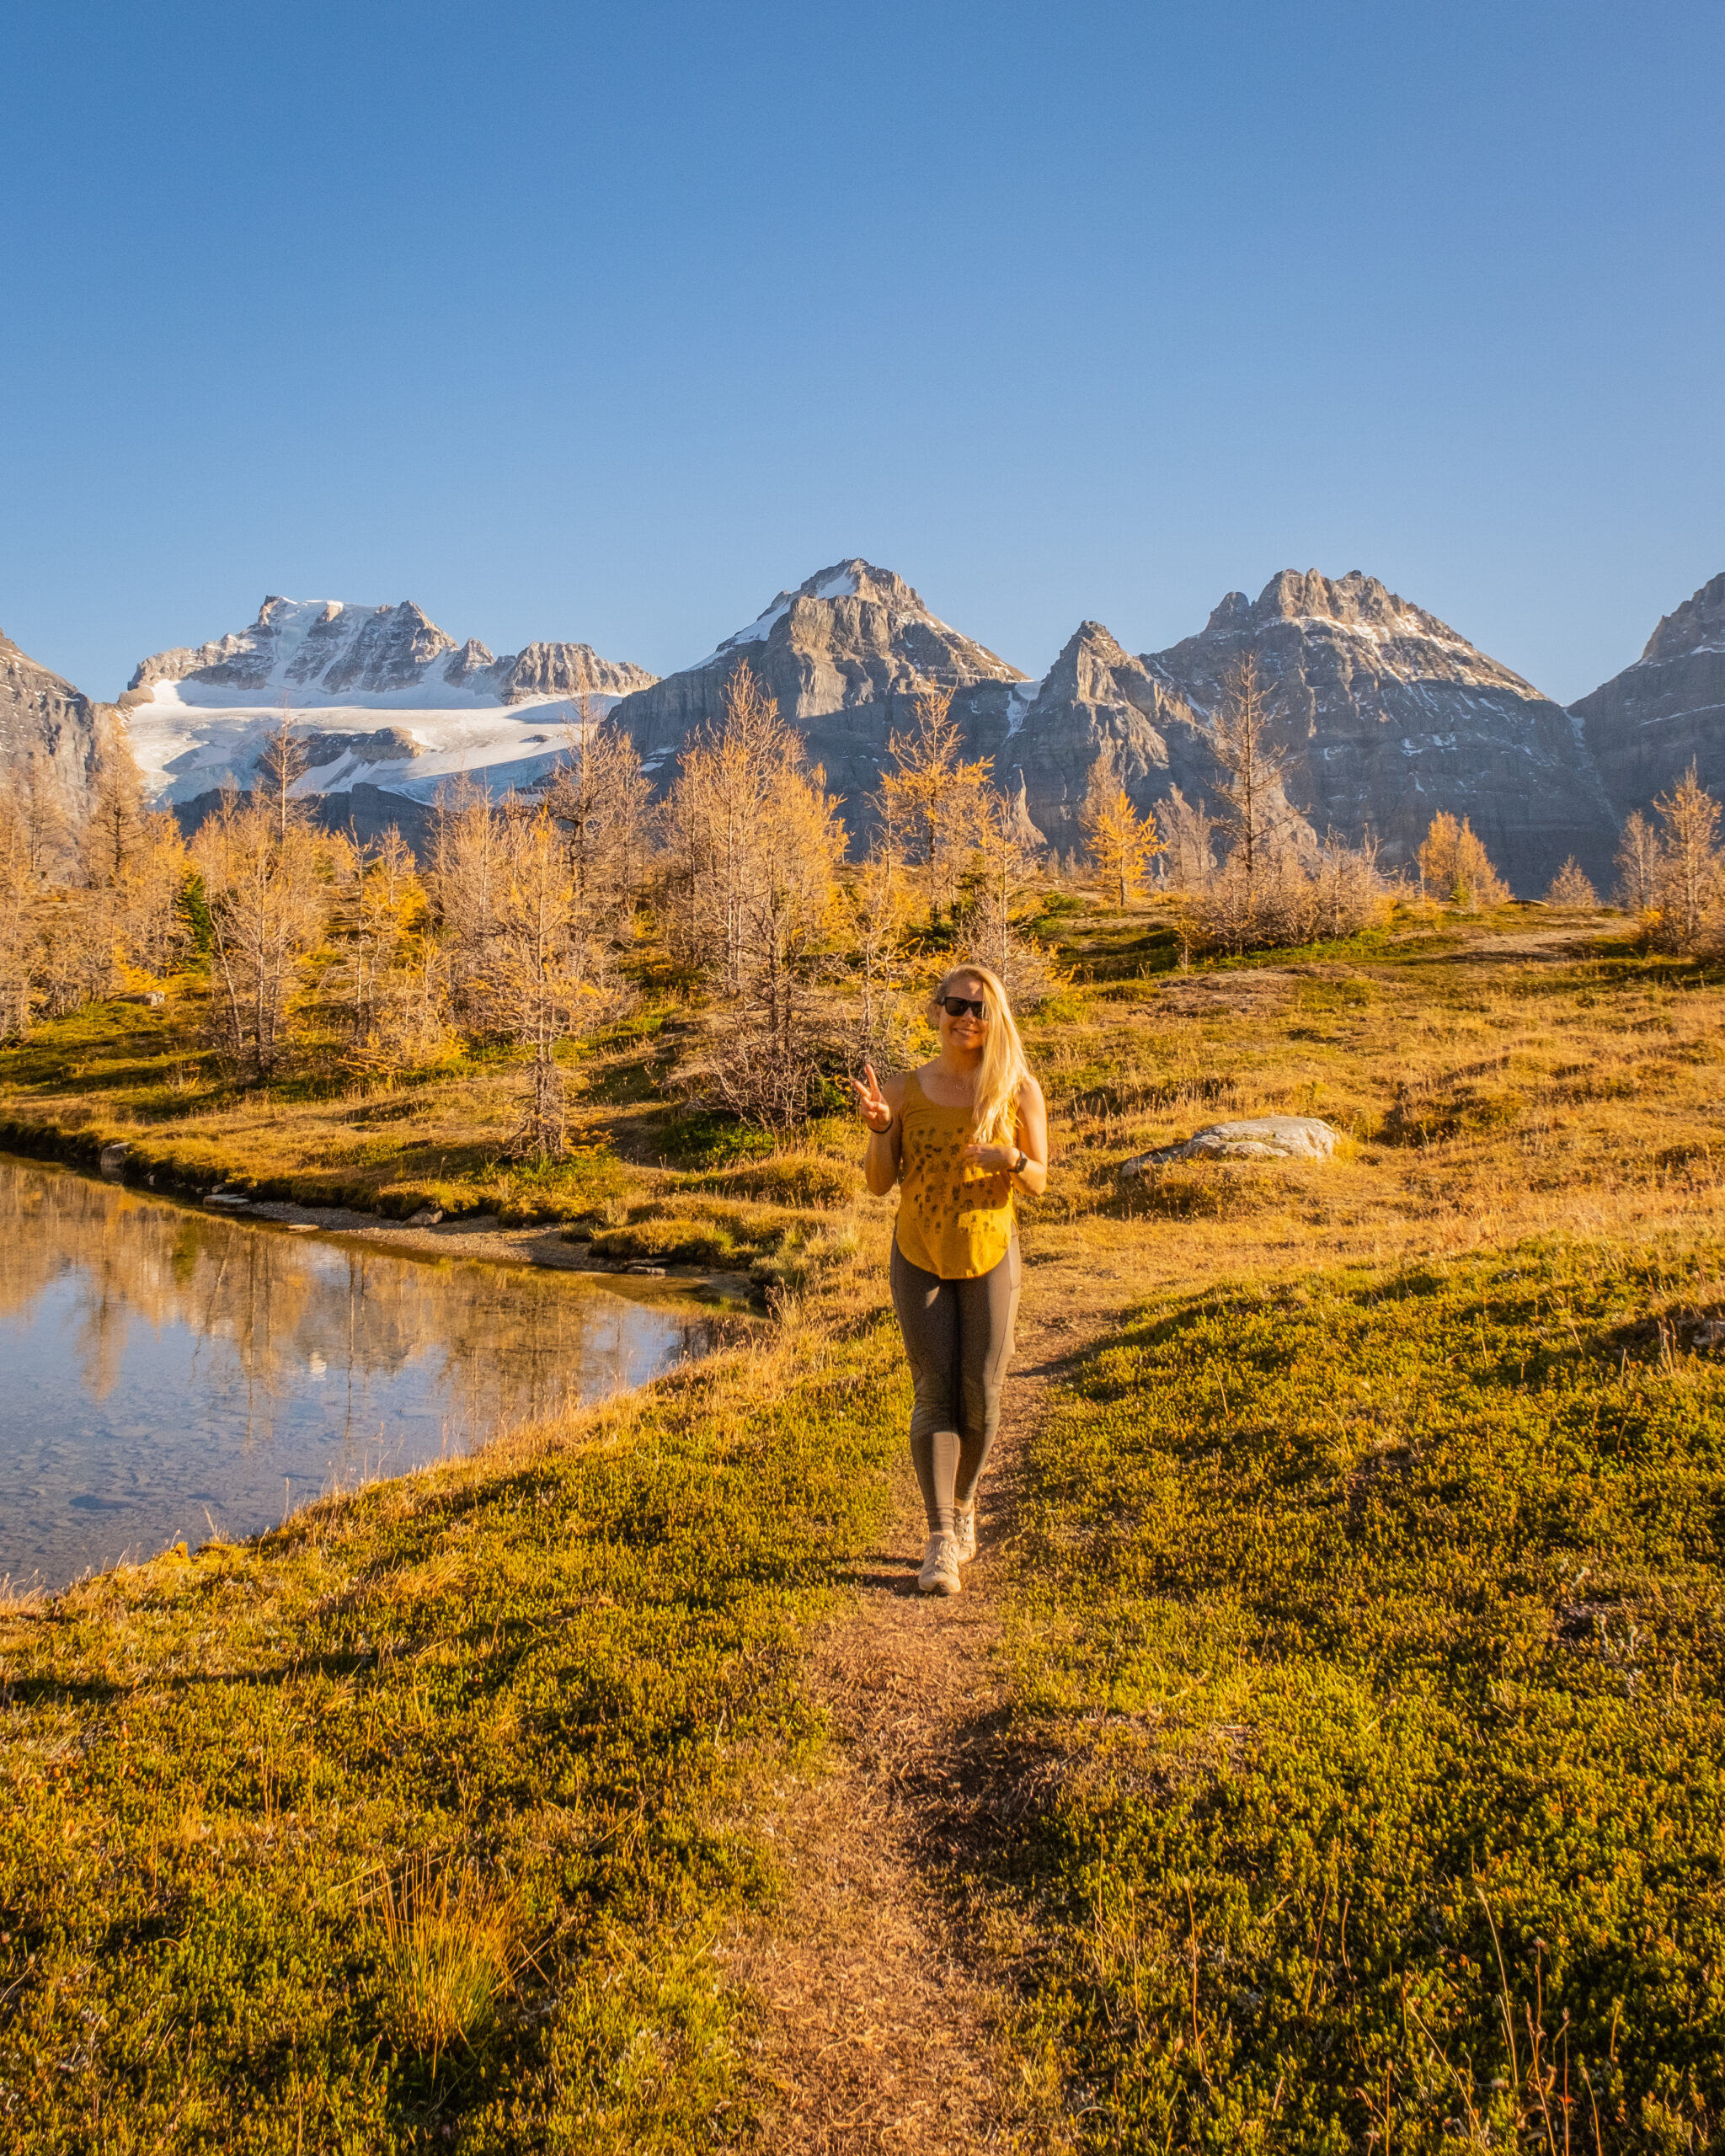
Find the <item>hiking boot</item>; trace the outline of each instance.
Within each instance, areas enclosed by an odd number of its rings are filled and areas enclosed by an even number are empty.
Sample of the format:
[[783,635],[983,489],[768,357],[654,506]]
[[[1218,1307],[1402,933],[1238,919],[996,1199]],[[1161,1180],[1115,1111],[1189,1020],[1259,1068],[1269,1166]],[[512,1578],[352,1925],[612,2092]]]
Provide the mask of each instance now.
[[956,1561],[961,1565],[973,1561],[976,1555],[976,1508],[974,1502],[968,1507],[955,1506],[953,1510],[955,1554]]
[[929,1537],[917,1580],[918,1589],[922,1594],[955,1595],[963,1590],[958,1566],[956,1538],[949,1534],[936,1533]]

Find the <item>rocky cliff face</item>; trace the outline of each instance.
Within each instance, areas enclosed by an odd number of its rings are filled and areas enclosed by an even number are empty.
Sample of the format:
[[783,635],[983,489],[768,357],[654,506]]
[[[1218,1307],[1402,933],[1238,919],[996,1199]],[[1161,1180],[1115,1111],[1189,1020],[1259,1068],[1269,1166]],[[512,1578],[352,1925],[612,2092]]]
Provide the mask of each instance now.
[[1081,622],[1042,680],[1024,686],[981,684],[956,695],[953,711],[964,722],[975,752],[991,756],[997,780],[1012,792],[1023,792],[1027,818],[1044,839],[1065,851],[1084,846],[1079,816],[1097,760],[1106,758],[1140,810],[1165,801],[1176,786],[1188,800],[1215,799],[1218,768],[1202,718],[1152,673],[1147,662],[1128,654],[1099,622]]
[[510,705],[590,693],[619,696],[648,686],[655,677],[638,666],[604,659],[585,643],[537,643],[498,659],[477,638],[459,646],[412,601],[374,608],[270,597],[250,627],[199,647],[164,650],[140,663],[124,699],[129,705],[154,700],[158,684],[172,684],[179,702],[212,707],[288,704],[295,708],[378,702],[430,709],[460,703]]
[[1536,896],[1571,853],[1598,879],[1608,879],[1618,823],[1578,730],[1563,710],[1438,619],[1358,572],[1333,581],[1316,573],[1282,572],[1253,601],[1236,592],[1222,600],[1202,632],[1141,661],[1146,675],[1202,726],[1216,710],[1227,665],[1247,650],[1256,653],[1279,707],[1277,737],[1290,751],[1287,789],[1290,800],[1317,833],[1332,827],[1351,840],[1375,832],[1389,867],[1412,862],[1433,814],[1441,808],[1467,818],[1519,895]]
[[1618,814],[1649,810],[1652,803],[1695,760],[1702,785],[1717,797],[1725,793],[1725,573],[1712,579],[1656,627],[1640,659],[1571,707]]
[[45,757],[63,808],[71,818],[81,819],[88,807],[103,733],[114,718],[113,707],[96,704],[70,684],[32,660],[9,638],[0,632],[0,771],[8,773],[39,751]]
[[718,717],[725,686],[740,659],[745,658],[777,702],[781,716],[804,736],[811,760],[825,768],[829,783],[847,803],[846,820],[855,833],[862,818],[862,800],[876,787],[887,759],[888,734],[911,723],[912,698],[924,681],[959,686],[982,681],[1006,684],[1023,680],[1017,670],[932,616],[916,591],[895,574],[853,558],[811,577],[794,591],[781,591],[759,617],[703,660],[621,701],[615,713],[660,785],[673,776],[676,755],[692,730]]

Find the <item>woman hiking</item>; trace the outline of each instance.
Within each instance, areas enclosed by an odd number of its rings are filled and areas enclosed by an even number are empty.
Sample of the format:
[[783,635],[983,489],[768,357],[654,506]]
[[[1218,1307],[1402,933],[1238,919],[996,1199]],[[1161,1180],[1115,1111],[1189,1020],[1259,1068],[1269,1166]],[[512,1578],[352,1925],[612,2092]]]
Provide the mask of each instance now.
[[1041,1194],[1047,1182],[1047,1129],[1044,1097],[1029,1070],[1001,982],[988,968],[967,964],[948,974],[936,987],[929,1011],[941,1043],[936,1058],[913,1071],[879,1082],[871,1065],[851,1085],[868,1134],[863,1170],[869,1191],[883,1196],[898,1182],[901,1194],[891,1254],[891,1289],[914,1381],[910,1448],[927,1518],[928,1540],[916,1584],[922,1593],[953,1595],[962,1591],[959,1566],[975,1556],[976,1488],[998,1425],[1001,1388],[1011,1353],[1022,1269],[1014,1222],[1014,1190]]

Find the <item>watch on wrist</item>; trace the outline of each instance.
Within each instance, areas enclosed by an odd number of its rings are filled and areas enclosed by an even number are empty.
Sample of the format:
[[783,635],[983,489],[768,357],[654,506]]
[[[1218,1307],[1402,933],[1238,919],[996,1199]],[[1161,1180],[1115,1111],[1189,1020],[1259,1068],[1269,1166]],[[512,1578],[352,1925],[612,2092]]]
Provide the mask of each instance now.
[[1028,1155],[1020,1149],[1011,1172],[1015,1177],[1021,1175],[1028,1165]]

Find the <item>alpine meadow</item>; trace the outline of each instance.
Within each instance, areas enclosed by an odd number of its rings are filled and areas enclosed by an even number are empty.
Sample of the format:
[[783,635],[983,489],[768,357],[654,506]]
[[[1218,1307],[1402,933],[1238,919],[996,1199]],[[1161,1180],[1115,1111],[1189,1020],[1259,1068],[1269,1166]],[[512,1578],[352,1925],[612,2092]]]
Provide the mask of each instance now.
[[[0,1610],[0,2140],[18,2150],[856,2149],[1691,2151],[1725,2146],[1725,1280],[1719,1254],[1725,901],[1715,798],[1694,747],[1620,812],[1587,739],[1445,645],[1426,680],[1498,704],[1505,753],[1569,759],[1529,811],[1456,797],[1410,828],[1366,798],[1317,798],[1306,717],[1347,742],[1331,660],[1366,614],[1410,677],[1441,627],[1362,579],[1220,611],[1228,648],[1184,664],[1074,656],[1028,684],[863,563],[823,574],[687,678],[646,686],[546,659],[531,756],[413,777],[412,727],[366,760],[375,717],[287,703],[270,638],[171,655],[121,707],[61,694],[62,722],[11,758],[0,813],[4,1149],[107,1183],[80,1262],[161,1327],[179,1305],[128,1280],[126,1209],[226,1209],[244,1231],[500,1268],[491,1354],[510,1362],[510,1282],[573,1273],[713,1321],[709,1351],[595,1403],[507,1418],[478,1446],[67,1578],[13,1578]],[[895,1201],[868,1194],[846,1077],[924,1061],[932,983],[969,963],[1006,985],[1051,1119],[1049,1190],[1021,1201],[1018,1349],[964,1597],[918,1598],[906,1374],[886,1285]],[[167,679],[214,746],[168,785],[148,778],[152,699]],[[29,1219],[0,1268],[13,1311],[44,1293]],[[845,657],[839,693],[793,661],[814,647]],[[442,640],[444,672],[515,670]]]

